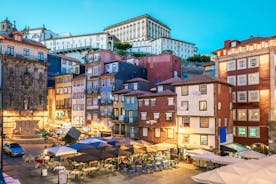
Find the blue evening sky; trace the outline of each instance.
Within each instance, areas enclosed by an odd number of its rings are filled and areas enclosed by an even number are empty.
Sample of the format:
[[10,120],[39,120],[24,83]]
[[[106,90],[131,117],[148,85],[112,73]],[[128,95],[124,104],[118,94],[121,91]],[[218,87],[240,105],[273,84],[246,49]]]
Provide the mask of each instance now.
[[0,8],[0,19],[7,17],[11,20],[16,20],[18,29],[23,29],[25,25],[29,25],[31,28],[40,27],[45,24],[47,28],[55,32],[70,32],[73,34],[79,34],[101,32],[106,26],[137,16],[147,13],[158,19],[171,27],[171,37],[195,43],[199,49],[200,53],[208,53],[223,46],[223,41],[227,39],[245,39],[252,35],[257,36],[265,36],[276,35],[276,26],[275,22],[276,18],[275,10],[276,4],[276,0],[232,0],[228,1],[220,0],[11,0],[1,1]]

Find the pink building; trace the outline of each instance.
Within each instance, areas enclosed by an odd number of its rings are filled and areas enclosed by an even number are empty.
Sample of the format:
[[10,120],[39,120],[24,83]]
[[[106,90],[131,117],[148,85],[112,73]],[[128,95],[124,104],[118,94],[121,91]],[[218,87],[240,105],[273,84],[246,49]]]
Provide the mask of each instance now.
[[166,53],[164,54],[157,55],[151,56],[147,56],[139,59],[139,66],[145,67],[147,70],[147,78],[149,81],[156,82],[164,81],[171,78],[179,76],[180,78],[181,74],[181,62],[182,62],[181,58],[171,54]]

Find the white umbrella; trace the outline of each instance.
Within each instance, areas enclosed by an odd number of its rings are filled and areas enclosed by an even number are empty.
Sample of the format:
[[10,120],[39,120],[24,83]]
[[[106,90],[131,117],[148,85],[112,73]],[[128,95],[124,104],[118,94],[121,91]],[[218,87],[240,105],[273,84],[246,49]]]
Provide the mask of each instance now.
[[208,153],[204,153],[206,154],[195,155],[191,155],[191,158],[195,160],[212,161],[216,156],[217,158],[217,155],[210,153],[212,154]]
[[267,156],[263,154],[252,150],[248,150],[248,151],[241,152],[240,155],[241,157],[251,159],[259,159]]
[[45,149],[45,151],[49,152],[55,155],[55,156],[59,156],[71,154],[76,154],[77,152],[77,150],[69,147],[63,146],[55,146],[57,147],[53,147]]
[[88,144],[101,142],[106,143],[105,141],[95,138],[91,137],[88,138],[83,140],[80,140],[79,143],[81,143]]
[[224,164],[226,165],[240,162],[244,161],[243,159],[235,158],[236,157],[224,156],[217,156],[215,157],[211,160],[213,163]]
[[208,153],[211,154],[212,154],[212,152],[201,149],[195,149],[193,150],[188,150],[187,152],[190,154],[195,154],[199,155]]

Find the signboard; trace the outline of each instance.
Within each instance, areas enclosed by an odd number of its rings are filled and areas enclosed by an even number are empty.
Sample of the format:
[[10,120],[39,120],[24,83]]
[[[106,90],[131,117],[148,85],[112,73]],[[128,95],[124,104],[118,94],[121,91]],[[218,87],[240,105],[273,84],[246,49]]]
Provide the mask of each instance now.
[[226,142],[227,128],[227,126],[223,126],[225,127],[220,127],[220,143],[222,143]]
[[59,170],[58,180],[58,184],[66,184],[67,182],[67,171],[65,170],[61,170],[60,172]]

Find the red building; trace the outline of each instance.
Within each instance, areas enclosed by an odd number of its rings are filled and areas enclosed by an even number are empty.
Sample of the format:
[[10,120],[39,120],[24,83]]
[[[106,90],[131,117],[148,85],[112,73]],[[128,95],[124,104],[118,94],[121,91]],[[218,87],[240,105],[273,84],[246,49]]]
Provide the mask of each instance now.
[[161,92],[143,95],[138,97],[138,101],[139,105],[138,109],[139,117],[139,138],[152,143],[162,143],[164,142],[173,144],[177,144],[176,127],[176,123],[175,118],[176,114],[176,94],[170,90],[166,90]]
[[270,150],[274,150],[276,153],[276,130],[275,91],[275,67],[276,59],[275,55],[276,49],[276,36],[270,37],[251,37],[248,39],[240,41],[238,40],[226,40],[224,43],[224,47],[213,52],[217,56],[218,70],[218,77],[225,80],[234,85],[232,96],[233,96],[233,115],[234,125],[233,129],[234,137],[234,141],[246,145],[254,145],[255,147],[264,144],[270,146]]
[[164,54],[157,55],[151,56],[147,56],[139,59],[139,66],[145,67],[147,70],[147,79],[150,81],[154,82],[158,82],[166,80],[173,77],[181,77],[181,62],[182,62],[181,58],[171,54],[166,53]]

